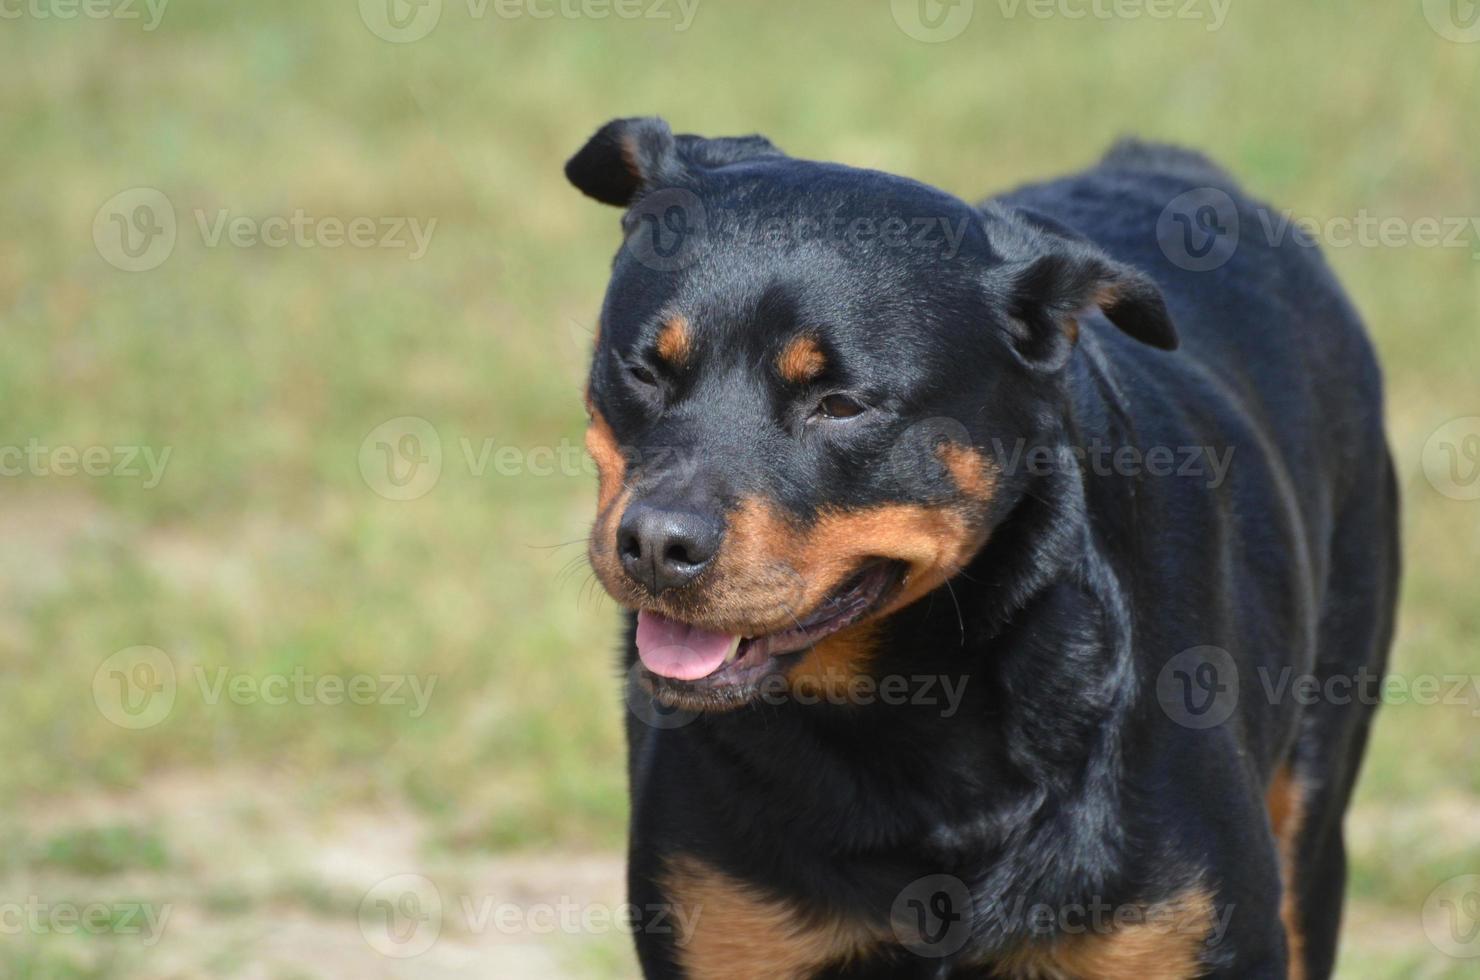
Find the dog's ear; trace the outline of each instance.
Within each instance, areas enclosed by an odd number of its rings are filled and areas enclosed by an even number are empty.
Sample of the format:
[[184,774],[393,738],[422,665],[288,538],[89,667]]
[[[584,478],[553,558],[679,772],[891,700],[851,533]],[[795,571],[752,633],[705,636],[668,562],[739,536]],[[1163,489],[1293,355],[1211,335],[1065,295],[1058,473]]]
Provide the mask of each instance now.
[[718,167],[761,156],[779,156],[780,152],[767,140],[759,136],[729,137],[711,139],[687,134],[675,136],[666,122],[657,116],[613,120],[602,127],[565,165],[565,174],[572,184],[592,198],[614,206],[627,207],[644,191],[676,180],[692,167]]
[[565,165],[565,173],[570,182],[585,194],[603,203],[626,207],[644,186],[651,186],[670,165],[675,153],[676,141],[667,123],[657,116],[614,120],[601,127]]
[[1030,229],[1027,237],[1018,237],[1013,251],[1026,257],[1010,256],[999,274],[1007,277],[1005,292],[1015,348],[1030,365],[1051,370],[1063,366],[1078,336],[1078,316],[1097,307],[1110,322],[1135,339],[1162,350],[1175,350],[1179,339],[1159,288],[1147,275],[1132,267],[1112,260],[1092,243],[1045,217],[1019,208],[1014,215]]

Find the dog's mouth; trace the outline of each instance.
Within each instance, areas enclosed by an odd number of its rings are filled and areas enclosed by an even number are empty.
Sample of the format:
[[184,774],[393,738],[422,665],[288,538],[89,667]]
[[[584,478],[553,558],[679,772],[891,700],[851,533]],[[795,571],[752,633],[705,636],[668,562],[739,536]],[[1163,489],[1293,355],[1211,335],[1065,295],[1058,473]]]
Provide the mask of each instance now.
[[903,582],[905,566],[897,561],[872,561],[821,602],[816,609],[785,630],[754,636],[713,631],[674,620],[649,610],[639,611],[636,636],[638,654],[656,694],[668,701],[708,700],[717,694],[729,701],[767,676],[785,671],[790,662],[828,636],[862,621],[885,603]]

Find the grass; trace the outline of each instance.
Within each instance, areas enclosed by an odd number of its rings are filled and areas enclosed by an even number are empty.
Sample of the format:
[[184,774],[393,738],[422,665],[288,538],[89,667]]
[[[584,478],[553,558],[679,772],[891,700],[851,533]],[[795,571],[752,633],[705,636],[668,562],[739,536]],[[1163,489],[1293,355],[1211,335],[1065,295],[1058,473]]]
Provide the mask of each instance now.
[[[1039,18],[982,1],[960,38],[926,45],[898,30],[888,4],[700,3],[687,31],[670,21],[476,16],[450,2],[429,37],[400,45],[375,37],[351,4],[170,4],[155,31],[129,20],[22,16],[0,30],[0,446],[108,447],[109,476],[24,473],[0,481],[0,666],[14,681],[0,688],[0,826],[29,847],[4,859],[3,895],[52,894],[56,901],[176,901],[193,924],[145,951],[129,938],[43,935],[0,949],[0,974],[70,976],[241,974],[302,932],[304,948],[363,951],[353,912],[356,876],[315,858],[351,826],[415,828],[389,852],[373,833],[364,854],[400,853],[406,870],[501,873],[506,854],[613,854],[626,819],[611,605],[593,595],[579,558],[593,482],[579,465],[541,476],[532,450],[580,444],[582,359],[617,234],[615,213],[583,200],[560,178],[560,162],[609,117],[661,111],[681,130],[765,133],[793,153],[903,172],[970,196],[1091,161],[1113,137],[1131,131],[1206,148],[1266,198],[1308,216],[1464,217],[1479,214],[1480,44],[1450,43],[1431,30],[1417,4],[1235,2],[1217,31],[1206,21]],[[1466,248],[1349,247],[1327,253],[1370,323],[1388,369],[1391,431],[1405,492],[1408,569],[1395,667],[1404,674],[1478,674],[1473,572],[1480,553],[1480,503],[1444,498],[1422,476],[1424,440],[1451,417],[1480,415],[1480,280],[1473,233]],[[1384,710],[1354,815],[1354,916],[1342,977],[1457,976],[1463,964],[1436,954],[1417,925],[1425,895],[1443,878],[1479,871],[1480,724],[1470,703]],[[231,217],[311,216],[436,219],[428,249],[213,245],[204,231],[224,208]],[[104,201],[136,186],[162,191],[179,219],[175,250],[152,271],[127,273],[104,261],[89,232]],[[177,684],[169,713],[150,727],[120,727],[100,709],[95,680],[108,657],[139,645],[158,649]],[[443,447],[440,480],[418,499],[389,500],[361,445],[382,422],[424,418]],[[368,677],[372,700],[268,703],[272,683],[291,684],[296,669],[309,679]],[[631,972],[623,940],[562,945],[559,962],[576,976]],[[116,446],[172,451],[158,485],[128,474]],[[278,974],[337,975],[332,955]],[[390,692],[434,685],[422,713]],[[276,907],[296,917],[262,938]],[[515,467],[480,466],[510,446]]]

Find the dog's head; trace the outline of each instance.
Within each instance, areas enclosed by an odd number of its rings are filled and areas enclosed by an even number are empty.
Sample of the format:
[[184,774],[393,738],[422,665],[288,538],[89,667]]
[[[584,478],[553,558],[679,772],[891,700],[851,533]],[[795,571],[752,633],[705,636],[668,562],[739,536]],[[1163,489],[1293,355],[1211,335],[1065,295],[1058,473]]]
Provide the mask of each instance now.
[[863,670],[873,624],[941,586],[969,562],[1027,484],[988,448],[1029,442],[1050,423],[1055,390],[1077,336],[1076,316],[1099,311],[1132,336],[1164,349],[1177,343],[1159,293],[1149,280],[1050,222],[1012,210],[978,210],[946,193],[894,175],[790,158],[761,137],[710,139],[673,133],[661,119],[609,122],[567,163],[566,174],[582,192],[627,210],[601,318],[588,387],[588,447],[600,471],[598,513],[589,542],[590,561],[607,592],[638,614],[636,644],[654,690],[672,702],[710,708],[747,702],[776,673],[796,679]]

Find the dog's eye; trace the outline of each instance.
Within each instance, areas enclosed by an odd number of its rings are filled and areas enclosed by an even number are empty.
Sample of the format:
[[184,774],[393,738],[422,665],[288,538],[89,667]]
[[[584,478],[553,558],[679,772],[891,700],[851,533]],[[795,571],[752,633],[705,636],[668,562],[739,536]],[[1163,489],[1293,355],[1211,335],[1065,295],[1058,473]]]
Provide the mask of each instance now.
[[657,378],[651,370],[640,364],[631,364],[628,369],[631,376],[639,383],[646,386],[656,386],[657,382]]
[[844,394],[834,393],[821,399],[814,412],[814,417],[832,420],[838,420],[852,418],[862,413],[866,409],[863,405],[854,399]]

